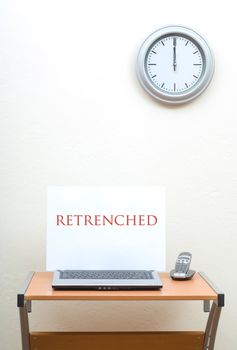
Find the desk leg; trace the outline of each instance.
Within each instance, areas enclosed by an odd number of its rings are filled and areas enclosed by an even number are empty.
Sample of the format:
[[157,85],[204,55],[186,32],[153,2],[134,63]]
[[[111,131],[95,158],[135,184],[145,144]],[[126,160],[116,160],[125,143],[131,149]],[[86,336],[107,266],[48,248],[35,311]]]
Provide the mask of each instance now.
[[222,308],[219,306],[214,302],[213,302],[212,306],[208,319],[205,332],[205,337],[203,350],[213,350],[214,348],[215,341],[217,329],[219,321],[221,310]]
[[20,307],[19,308],[20,319],[21,331],[22,346],[22,350],[30,350],[30,344],[29,327],[28,312],[30,312],[31,308],[30,302],[24,301],[24,305]]

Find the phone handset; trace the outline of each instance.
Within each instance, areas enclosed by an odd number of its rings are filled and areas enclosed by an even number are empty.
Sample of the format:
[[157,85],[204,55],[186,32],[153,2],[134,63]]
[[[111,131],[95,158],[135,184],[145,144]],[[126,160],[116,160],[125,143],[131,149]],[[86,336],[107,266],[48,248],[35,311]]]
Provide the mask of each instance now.
[[193,270],[189,270],[190,265],[192,257],[192,254],[188,252],[183,252],[181,253],[180,253],[176,261],[175,268],[174,270],[171,270],[170,275],[172,279],[179,280],[187,280],[192,278],[195,273],[195,271]]

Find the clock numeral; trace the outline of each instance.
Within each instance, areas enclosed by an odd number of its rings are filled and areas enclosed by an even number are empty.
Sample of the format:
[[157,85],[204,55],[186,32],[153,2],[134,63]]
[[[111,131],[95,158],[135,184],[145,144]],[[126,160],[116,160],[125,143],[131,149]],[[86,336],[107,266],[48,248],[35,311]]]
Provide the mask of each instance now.
[[194,54],[198,53],[198,49],[197,51],[193,52],[193,54]]
[[163,85],[162,83],[161,87],[162,89],[165,84],[163,81]]
[[188,89],[188,84],[186,83],[185,84],[185,85]]
[[153,75],[152,78],[154,78],[158,75]]
[[185,46],[187,46],[189,42],[189,40],[187,40]]
[[161,42],[164,47],[165,45],[163,41],[162,40]]
[[174,83],[174,91],[176,91],[176,83]]
[[154,65],[155,66],[157,64],[153,63],[149,63],[148,65]]
[[195,75],[192,76],[195,77],[196,79],[199,78]]
[[152,52],[152,53],[156,54],[158,53],[153,50],[152,51]]
[[195,66],[201,66],[203,64],[192,64]]

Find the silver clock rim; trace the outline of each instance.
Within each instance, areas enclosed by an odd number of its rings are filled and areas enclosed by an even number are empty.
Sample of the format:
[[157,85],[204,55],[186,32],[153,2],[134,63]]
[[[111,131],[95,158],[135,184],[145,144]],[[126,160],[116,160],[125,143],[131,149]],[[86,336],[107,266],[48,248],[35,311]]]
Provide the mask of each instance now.
[[[141,46],[138,54],[136,67],[138,80],[144,89],[152,96],[158,100],[165,103],[174,104],[179,104],[187,102],[192,100],[200,95],[208,86],[212,79],[214,72],[215,64],[213,55],[211,50],[206,40],[202,36],[192,29],[190,28],[179,25],[172,25],[168,26],[162,27],[154,32],[149,36],[145,40]],[[148,77],[145,68],[145,63],[146,55],[151,45],[161,37],[174,34],[183,35],[189,38],[200,47],[203,53],[205,60],[205,66],[204,71],[201,77],[197,83],[191,88],[187,90],[176,95],[174,95],[158,90],[152,83]]]

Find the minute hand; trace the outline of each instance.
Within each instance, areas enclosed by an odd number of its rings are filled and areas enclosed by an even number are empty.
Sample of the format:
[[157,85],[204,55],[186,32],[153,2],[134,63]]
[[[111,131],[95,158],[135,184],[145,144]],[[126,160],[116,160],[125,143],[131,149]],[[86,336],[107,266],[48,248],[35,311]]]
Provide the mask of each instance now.
[[173,68],[175,72],[176,70],[177,63],[176,60],[176,38],[173,38]]

